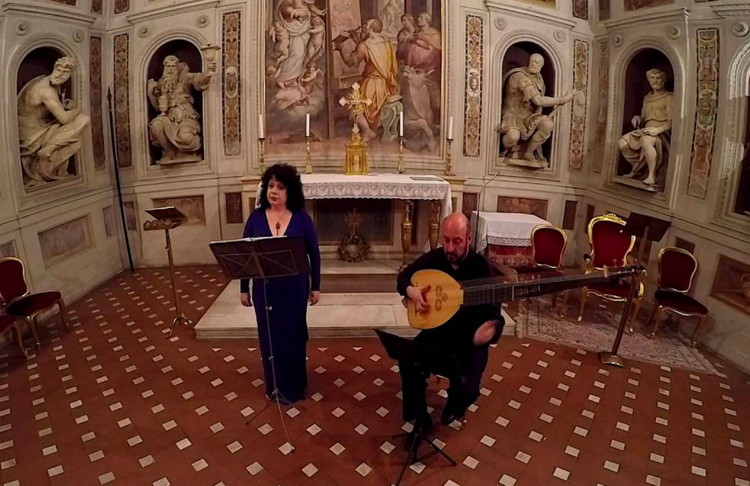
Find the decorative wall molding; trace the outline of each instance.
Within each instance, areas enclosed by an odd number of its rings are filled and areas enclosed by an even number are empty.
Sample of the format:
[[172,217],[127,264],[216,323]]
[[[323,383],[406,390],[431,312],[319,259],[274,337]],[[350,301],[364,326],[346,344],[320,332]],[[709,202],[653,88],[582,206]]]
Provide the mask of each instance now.
[[200,16],[199,16],[196,22],[196,25],[200,28],[204,28],[210,25],[211,21],[211,20],[210,16],[204,14]]
[[124,168],[132,166],[132,150],[131,141],[129,95],[129,35],[127,33],[114,36],[114,118],[116,141],[116,149],[118,156],[118,165]]
[[139,37],[143,38],[147,38],[151,34],[152,30],[150,24],[143,24],[137,28],[137,33]]
[[572,11],[574,17],[580,19],[584,20],[588,20],[589,16],[589,9],[588,0],[573,0]]
[[690,18],[691,13],[689,9],[682,7],[666,10],[656,10],[652,9],[646,10],[640,10],[633,14],[604,22],[604,25],[610,30],[625,30],[632,27],[642,27],[652,25],[657,25],[662,26],[671,22],[684,23]]
[[674,26],[670,26],[667,30],[667,35],[670,39],[675,40],[679,38],[682,34],[682,30],[679,26],[673,25]]
[[130,0],[114,0],[114,13],[117,14],[121,14],[126,12],[129,11],[130,7]]
[[736,19],[745,20],[750,18],[750,6],[746,3],[740,3],[736,4],[711,5],[711,10],[717,14],[720,17],[724,19]]
[[719,60],[719,30],[715,28],[697,29],[697,98],[694,137],[687,195],[701,199],[705,199],[706,195],[714,146],[718,105]]
[[104,170],[106,163],[102,107],[103,96],[102,87],[102,37],[91,36],[90,41],[90,100],[92,141],[94,160],[94,165],[96,170]]
[[241,134],[242,124],[241,109],[242,105],[241,74],[241,10],[224,13],[222,23],[223,62],[222,85],[224,154],[228,156],[241,155]]
[[17,23],[15,27],[15,31],[18,36],[24,36],[29,33],[30,29],[30,24],[26,21],[21,21]]
[[561,43],[565,42],[566,38],[566,33],[562,30],[558,29],[553,32],[553,37],[556,41]]
[[605,146],[607,126],[609,81],[609,41],[605,40],[599,42],[598,47],[599,51],[598,72],[598,88],[597,107],[596,128],[594,140],[594,147],[592,165],[592,169],[594,173],[601,173],[605,152]]
[[557,27],[562,27],[568,30],[572,30],[577,24],[576,20],[572,20],[566,16],[560,16],[551,9],[537,10],[509,4],[504,0],[485,0],[487,5],[488,9],[494,12],[502,12],[513,18],[527,19],[543,23]]
[[589,75],[588,76],[590,61],[590,43],[583,40],[575,39],[573,47],[573,58],[574,62],[573,79],[573,88],[582,93],[582,96],[576,96],[573,101],[573,105],[571,119],[571,128],[569,158],[569,164],[572,169],[581,169],[582,165],[585,145],[585,138],[587,103],[588,97]]
[[504,18],[499,17],[495,19],[493,23],[495,27],[499,30],[503,30],[507,27],[507,23]]
[[464,106],[465,110],[464,119],[463,155],[467,157],[479,157],[481,148],[482,97],[483,89],[483,70],[484,58],[483,54],[484,42],[484,17],[473,15],[466,15],[466,54],[465,95]]
[[73,32],[72,37],[75,42],[80,43],[84,40],[85,36],[84,32],[80,29],[77,29]]
[[218,8],[221,2],[218,0],[197,0],[187,4],[168,5],[133,14],[127,16],[126,19],[130,24],[135,24],[146,21],[167,18],[177,14],[181,14],[203,10]]
[[747,22],[737,21],[732,26],[732,32],[735,36],[739,37],[743,37],[747,35],[750,31],[750,27]]
[[42,231],[38,233],[38,239],[45,268],[49,268],[59,263],[94,247],[93,233],[89,214],[85,215]]
[[38,4],[30,5],[25,0],[21,2],[17,1],[6,2],[1,8],[2,13],[7,14],[16,14],[32,16],[37,18],[42,17],[59,21],[62,20],[83,24],[92,24],[98,20],[97,16],[81,12],[77,10],[63,9],[58,7],[41,5]]

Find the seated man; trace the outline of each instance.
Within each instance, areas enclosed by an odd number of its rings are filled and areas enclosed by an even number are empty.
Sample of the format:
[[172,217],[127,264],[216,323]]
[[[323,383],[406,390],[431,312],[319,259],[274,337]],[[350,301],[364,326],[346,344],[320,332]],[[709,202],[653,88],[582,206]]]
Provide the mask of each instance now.
[[[494,305],[462,307],[452,318],[440,327],[420,332],[415,341],[450,353],[458,359],[460,376],[449,377],[448,401],[442,413],[441,420],[445,425],[463,417],[467,408],[479,397],[482,374],[487,364],[489,344],[496,342],[502,333],[504,320]],[[446,273],[459,282],[464,281],[492,277],[494,272],[486,259],[469,248],[472,238],[469,221],[463,214],[453,213],[445,219],[443,225],[443,246],[424,254],[400,273],[397,280],[398,292],[412,300],[420,313],[428,309],[423,295],[429,288],[417,288],[411,285],[411,277],[416,271],[426,269],[438,270]],[[415,429],[426,431],[433,425],[427,410],[426,397],[426,379],[431,372],[419,368],[412,364],[400,362],[400,370],[403,386],[403,418],[407,421],[415,420]]]

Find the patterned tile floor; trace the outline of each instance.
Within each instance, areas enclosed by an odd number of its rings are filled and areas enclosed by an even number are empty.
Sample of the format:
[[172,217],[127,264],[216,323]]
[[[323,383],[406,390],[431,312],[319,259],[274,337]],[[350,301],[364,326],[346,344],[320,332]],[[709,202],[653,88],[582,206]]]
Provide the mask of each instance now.
[[[167,340],[171,306],[168,273],[163,269],[149,269],[120,275],[68,308],[73,329],[67,333],[56,320],[42,330],[43,348],[27,362],[13,346],[6,346],[0,365],[0,480],[2,486],[201,485],[388,485],[395,479],[404,455],[401,443],[390,437],[401,430],[398,370],[374,339],[310,341],[309,350],[310,398],[283,412],[294,452],[287,440],[277,409],[264,401],[258,345],[252,340],[197,342],[185,327]],[[627,370],[601,367],[593,353],[506,337],[492,352],[481,395],[461,430],[437,425],[436,435],[459,466],[451,467],[438,456],[408,470],[404,485],[444,486],[501,485],[574,485],[750,486],[749,377],[712,357],[723,374],[707,376],[632,362]],[[196,321],[227,283],[216,267],[184,267],[180,271],[181,301],[189,317]],[[445,382],[432,381],[429,400],[437,415],[443,405]]]

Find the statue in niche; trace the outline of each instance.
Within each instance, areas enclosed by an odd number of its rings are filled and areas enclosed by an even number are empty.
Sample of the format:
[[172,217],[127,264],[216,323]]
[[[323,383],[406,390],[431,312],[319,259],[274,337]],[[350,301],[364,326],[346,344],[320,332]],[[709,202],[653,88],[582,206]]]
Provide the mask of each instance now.
[[618,148],[627,162],[631,164],[632,170],[623,177],[630,178],[635,178],[647,167],[647,176],[641,181],[648,186],[655,186],[657,172],[668,157],[673,114],[673,93],[667,91],[665,86],[667,81],[666,73],[657,69],[651,69],[646,74],[647,79],[653,91],[645,96],[641,114],[633,117],[631,122],[635,130],[623,135],[618,142]]
[[212,76],[217,71],[215,62],[209,62],[209,72],[191,73],[186,63],[182,62],[175,55],[168,55],[163,62],[163,75],[159,81],[150,78],[147,87],[147,95],[152,105],[160,114],[149,123],[149,130],[151,143],[162,150],[162,157],[157,164],[170,164],[201,161],[201,132],[200,115],[194,107],[193,89],[202,91],[208,88]]
[[[502,118],[499,130],[502,135],[503,148],[501,156],[511,159],[511,164],[535,168],[547,168],[547,161],[542,152],[542,146],[551,136],[554,126],[553,118],[559,107],[572,101],[577,93],[572,89],[562,97],[545,97],[545,85],[541,72],[544,62],[543,56],[535,53],[530,56],[528,66],[511,70],[504,77],[504,95],[502,111]],[[558,107],[547,116],[542,113],[543,107]]]
[[29,188],[64,179],[73,175],[68,171],[70,158],[80,150],[83,144],[83,131],[90,123],[90,117],[82,113],[73,100],[65,98],[65,94],[60,92],[60,86],[66,82],[77,67],[76,60],[70,57],[61,57],[55,62],[52,74],[35,77],[23,87],[18,96],[18,117],[20,153],[25,179],[25,187]]

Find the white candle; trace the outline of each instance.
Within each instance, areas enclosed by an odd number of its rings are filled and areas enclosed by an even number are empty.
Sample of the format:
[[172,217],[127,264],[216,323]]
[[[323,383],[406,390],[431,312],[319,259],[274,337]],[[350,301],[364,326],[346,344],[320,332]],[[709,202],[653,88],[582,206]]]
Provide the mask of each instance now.
[[310,115],[308,112],[306,115],[306,136],[309,137],[310,135]]
[[399,136],[402,137],[404,136],[404,123],[403,112],[404,111],[400,112],[399,129]]
[[263,121],[263,115],[259,113],[258,118],[258,135],[260,139],[264,139],[265,137]]
[[448,137],[446,137],[450,140],[453,140],[453,119],[452,115],[449,119],[448,133]]

